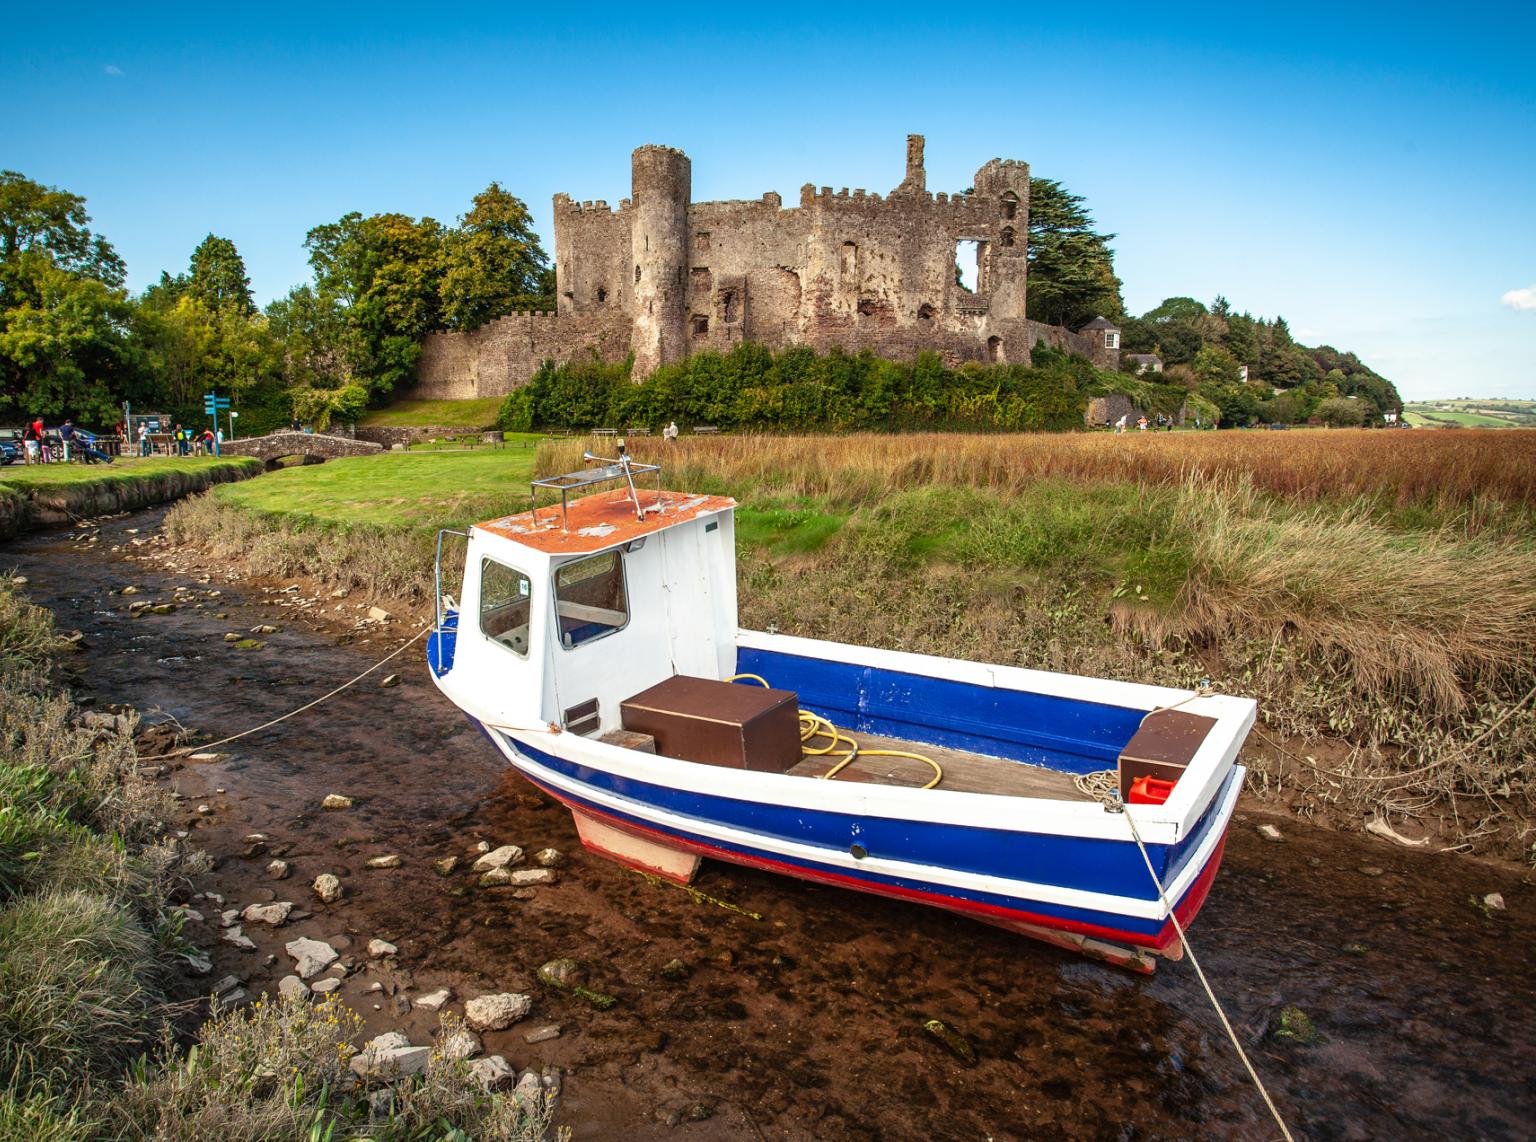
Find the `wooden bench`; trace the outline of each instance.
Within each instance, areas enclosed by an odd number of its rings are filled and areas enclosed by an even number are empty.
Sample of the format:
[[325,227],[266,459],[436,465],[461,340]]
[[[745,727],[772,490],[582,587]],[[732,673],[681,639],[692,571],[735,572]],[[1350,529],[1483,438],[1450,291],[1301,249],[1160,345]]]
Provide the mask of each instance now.
[[690,430],[694,434],[701,435],[714,434],[718,434],[720,430],[717,426],[704,425],[702,426],[695,426]]

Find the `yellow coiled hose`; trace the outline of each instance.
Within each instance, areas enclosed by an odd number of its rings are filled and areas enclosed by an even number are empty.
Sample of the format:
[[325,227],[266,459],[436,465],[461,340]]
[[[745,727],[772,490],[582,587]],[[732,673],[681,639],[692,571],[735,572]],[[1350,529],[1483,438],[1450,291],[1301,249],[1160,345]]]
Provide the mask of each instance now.
[[[825,773],[818,776],[824,780],[832,779],[859,758],[878,756],[903,757],[923,762],[934,770],[934,778],[920,788],[930,789],[939,785],[943,778],[943,771],[940,765],[931,758],[914,752],[880,749],[863,749],[856,740],[841,732],[825,718],[809,710],[801,709],[799,713],[802,752],[809,756],[827,756],[846,746],[847,752]],[[724,681],[752,680],[767,688],[771,688],[769,683],[759,675],[739,672]],[[810,743],[820,738],[828,739],[824,746],[814,746]]]

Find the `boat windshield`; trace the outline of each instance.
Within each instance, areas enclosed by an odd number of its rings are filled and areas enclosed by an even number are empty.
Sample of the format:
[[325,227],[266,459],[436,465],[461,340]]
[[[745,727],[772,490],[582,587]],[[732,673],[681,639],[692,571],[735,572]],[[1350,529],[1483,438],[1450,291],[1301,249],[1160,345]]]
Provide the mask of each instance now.
[[616,550],[610,550],[564,564],[555,573],[556,606],[562,645],[573,648],[627,626],[629,616],[622,554]]

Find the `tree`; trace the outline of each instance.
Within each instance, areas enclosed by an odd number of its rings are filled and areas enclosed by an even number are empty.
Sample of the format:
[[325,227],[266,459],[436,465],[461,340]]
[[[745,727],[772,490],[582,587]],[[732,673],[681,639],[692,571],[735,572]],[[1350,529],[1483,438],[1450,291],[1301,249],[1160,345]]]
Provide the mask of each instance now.
[[126,267],[108,242],[90,231],[83,197],[36,183],[14,171],[0,172],[0,408],[10,413],[54,418],[67,415],[100,423],[114,417],[116,399],[139,383],[137,355],[129,336],[132,311],[122,286]]
[[232,241],[209,233],[192,254],[191,270],[186,289],[214,311],[232,311],[248,317],[255,312],[249,281],[243,259]]
[[1204,346],[1195,355],[1191,366],[1200,385],[1219,384],[1235,385],[1240,382],[1239,371],[1239,363],[1224,349],[1214,346]]
[[334,295],[320,293],[311,285],[296,286],[287,296],[270,302],[266,312],[270,329],[281,352],[283,376],[289,387],[338,388],[349,382],[352,376],[352,361],[361,351],[355,347],[345,308]]
[[1120,282],[1113,271],[1113,256],[1109,244],[1115,235],[1097,233],[1082,196],[1072,194],[1055,180],[1036,178],[1030,183],[1027,316],[1051,324],[1073,326],[1100,315],[1119,321],[1125,314]]
[[461,218],[459,227],[444,234],[445,267],[441,284],[441,311],[443,324],[450,329],[469,331],[499,317],[536,303],[551,310],[555,308],[552,281],[546,299],[544,285],[549,266],[525,204],[493,181],[486,190],[475,196],[471,210]]
[[1358,427],[1364,423],[1367,411],[1362,405],[1360,401],[1346,397],[1334,397],[1323,401],[1317,406],[1316,415],[1331,427]]
[[1177,322],[1191,323],[1207,315],[1208,311],[1202,303],[1190,297],[1178,296],[1164,299],[1160,304],[1142,315],[1143,321],[1165,324]]

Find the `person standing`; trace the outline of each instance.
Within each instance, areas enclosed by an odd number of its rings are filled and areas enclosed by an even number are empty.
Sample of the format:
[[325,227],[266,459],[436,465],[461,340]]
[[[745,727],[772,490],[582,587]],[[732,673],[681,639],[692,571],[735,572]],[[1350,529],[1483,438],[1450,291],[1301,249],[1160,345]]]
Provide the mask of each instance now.
[[1138,418],[1137,426],[1139,431],[1144,432],[1148,429],[1148,421],[1144,414]]
[[663,430],[663,438],[665,442],[670,443],[677,439],[679,431],[675,421],[671,421]]
[[50,459],[46,430],[42,417],[38,416],[33,422],[31,428],[37,446],[39,463],[47,463]]
[[1115,421],[1114,430],[1116,434],[1122,434],[1126,431],[1128,419],[1128,414],[1122,414],[1122,416]]
[[59,430],[59,434],[64,462],[69,463],[72,458],[72,452],[75,439],[75,430],[71,419],[66,418]]
[[35,464],[40,463],[40,448],[35,426],[31,421],[24,426],[23,433],[24,463],[29,464]]
[[141,420],[138,430],[138,442],[139,456],[142,458],[150,456],[150,449],[149,434],[147,422]]

